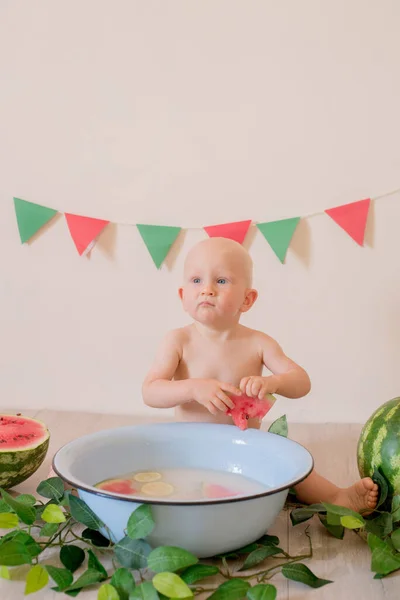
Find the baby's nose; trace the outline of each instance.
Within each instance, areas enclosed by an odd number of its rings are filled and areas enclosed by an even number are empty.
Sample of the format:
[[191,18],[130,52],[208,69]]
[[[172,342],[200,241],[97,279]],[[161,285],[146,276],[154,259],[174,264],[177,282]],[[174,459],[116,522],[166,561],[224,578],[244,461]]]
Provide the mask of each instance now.
[[207,295],[214,295],[214,289],[212,285],[210,284],[205,284],[202,291],[202,294]]

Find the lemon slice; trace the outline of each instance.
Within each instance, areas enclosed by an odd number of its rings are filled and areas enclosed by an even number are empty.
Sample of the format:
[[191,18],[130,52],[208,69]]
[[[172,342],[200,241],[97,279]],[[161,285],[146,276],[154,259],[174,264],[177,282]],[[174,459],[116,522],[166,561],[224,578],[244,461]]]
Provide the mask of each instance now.
[[157,472],[141,472],[134,475],[134,480],[138,482],[144,483],[149,482],[153,482],[158,480],[161,479],[161,474]]
[[152,482],[144,484],[141,489],[141,492],[147,495],[155,497],[163,497],[171,495],[173,493],[174,489],[172,485],[168,483],[158,481],[156,482]]

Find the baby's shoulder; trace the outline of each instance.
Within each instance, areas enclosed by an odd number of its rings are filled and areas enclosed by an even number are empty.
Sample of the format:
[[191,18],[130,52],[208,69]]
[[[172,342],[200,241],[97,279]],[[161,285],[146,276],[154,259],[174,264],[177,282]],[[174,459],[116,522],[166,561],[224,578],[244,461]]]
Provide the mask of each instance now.
[[180,328],[172,329],[165,334],[164,338],[164,342],[171,345],[183,346],[188,340],[190,336],[190,332],[187,327],[182,327]]
[[258,347],[262,347],[266,345],[271,345],[276,344],[276,341],[270,336],[264,332],[259,330],[253,329],[240,325],[241,330],[240,330],[239,334],[242,339],[247,341],[253,344]]

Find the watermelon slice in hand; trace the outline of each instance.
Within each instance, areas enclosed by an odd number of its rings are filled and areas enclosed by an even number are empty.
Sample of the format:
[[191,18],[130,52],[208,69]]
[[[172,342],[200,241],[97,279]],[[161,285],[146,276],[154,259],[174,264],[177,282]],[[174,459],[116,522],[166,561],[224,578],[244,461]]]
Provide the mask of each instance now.
[[231,416],[235,425],[239,427],[242,430],[247,429],[249,419],[257,418],[261,420],[269,411],[272,407],[276,400],[274,396],[268,393],[267,397],[261,400],[257,398],[249,397],[245,395],[239,396],[231,396],[231,399],[235,402],[235,407],[232,409],[228,409],[227,414]]

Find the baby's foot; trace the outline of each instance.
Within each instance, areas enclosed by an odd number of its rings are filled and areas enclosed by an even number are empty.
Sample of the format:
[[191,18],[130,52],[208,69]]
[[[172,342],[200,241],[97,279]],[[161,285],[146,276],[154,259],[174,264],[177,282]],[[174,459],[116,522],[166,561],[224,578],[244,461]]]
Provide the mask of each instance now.
[[349,508],[359,513],[371,512],[376,507],[378,499],[378,485],[373,482],[371,478],[367,477],[358,481],[350,487],[340,490],[334,500],[334,504]]

